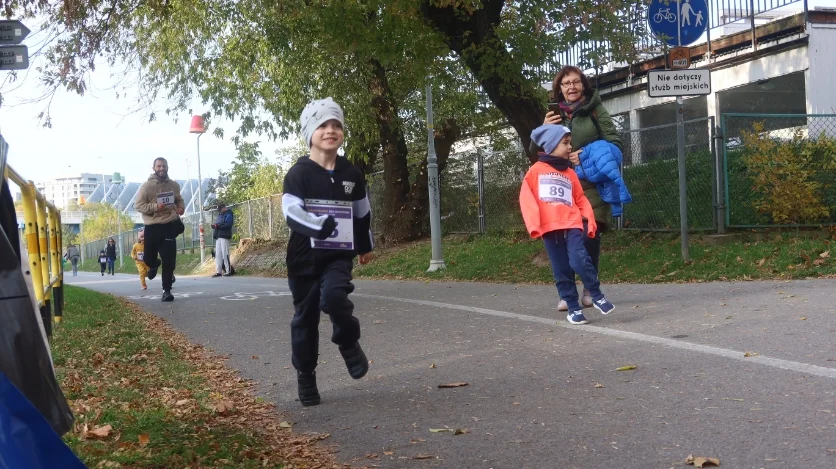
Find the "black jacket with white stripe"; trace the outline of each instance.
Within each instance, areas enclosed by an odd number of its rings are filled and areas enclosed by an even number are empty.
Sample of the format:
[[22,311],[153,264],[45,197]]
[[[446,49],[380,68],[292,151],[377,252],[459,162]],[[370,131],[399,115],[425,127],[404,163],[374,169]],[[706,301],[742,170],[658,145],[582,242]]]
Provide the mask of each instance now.
[[[373,238],[370,228],[371,214],[369,201],[367,196],[364,176],[361,171],[344,157],[337,157],[333,174],[308,157],[304,156],[293,165],[284,178],[282,204],[283,213],[291,232],[288,244],[286,261],[289,276],[319,275],[327,264],[338,259],[352,260],[356,255],[371,252],[373,248]],[[318,215],[307,211],[305,200],[352,201],[353,216],[354,250],[322,249],[312,249],[311,238],[325,241],[334,231],[337,221],[330,215]]]

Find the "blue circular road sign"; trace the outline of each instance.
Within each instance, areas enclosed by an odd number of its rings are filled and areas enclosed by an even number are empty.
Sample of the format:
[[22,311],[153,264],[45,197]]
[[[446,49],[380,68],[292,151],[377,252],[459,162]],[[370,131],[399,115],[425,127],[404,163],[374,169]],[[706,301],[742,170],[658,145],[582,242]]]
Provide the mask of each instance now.
[[648,9],[648,22],[652,31],[669,45],[674,46],[686,46],[698,40],[706,30],[709,18],[706,0],[653,0]]

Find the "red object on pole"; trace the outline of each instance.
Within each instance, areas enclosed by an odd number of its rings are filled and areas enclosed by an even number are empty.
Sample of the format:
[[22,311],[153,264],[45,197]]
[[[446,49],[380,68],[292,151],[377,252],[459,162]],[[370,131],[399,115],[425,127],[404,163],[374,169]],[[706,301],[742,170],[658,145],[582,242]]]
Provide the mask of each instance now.
[[189,132],[192,133],[201,134],[206,132],[205,122],[202,116],[198,115],[192,116],[191,124]]

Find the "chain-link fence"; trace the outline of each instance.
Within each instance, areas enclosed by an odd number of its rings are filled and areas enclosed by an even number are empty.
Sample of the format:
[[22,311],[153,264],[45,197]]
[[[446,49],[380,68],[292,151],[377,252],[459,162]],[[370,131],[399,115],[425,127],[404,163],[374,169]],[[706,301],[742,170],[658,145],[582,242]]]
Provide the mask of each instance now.
[[[281,194],[251,200],[238,204],[231,205],[227,208],[232,212],[234,222],[232,243],[236,244],[242,238],[253,238],[271,240],[283,240],[289,238],[289,231],[281,207]],[[185,232],[176,239],[177,250],[181,252],[200,249],[200,213],[181,217],[185,227]],[[215,231],[210,227],[218,219],[218,210],[214,208],[203,212],[204,238],[205,246],[211,249],[214,245],[213,235]],[[106,245],[109,237],[87,242],[82,246],[85,258],[95,258]],[[137,242],[140,229],[122,232],[122,248],[125,255],[129,255],[133,245]],[[115,233],[112,237],[118,244],[119,235]]]
[[[632,196],[632,203],[624,205],[622,219],[615,222],[624,228],[646,230],[679,231],[680,227],[677,123],[621,132],[623,155],[622,172],[624,180]],[[689,230],[710,230],[716,228],[717,186],[717,161],[714,143],[715,126],[713,117],[685,121],[686,199]]]
[[441,176],[441,206],[442,226],[445,233],[476,233],[517,231],[525,229],[519,209],[519,193],[522,180],[529,166],[529,162],[523,150],[494,151],[490,152],[476,149],[450,155],[445,171]]
[[[780,226],[811,226],[836,225],[836,115],[779,115],[723,114],[721,131],[717,133],[713,116],[684,122],[688,221],[690,230],[722,230],[724,226],[742,228]],[[518,231],[525,229],[519,210],[518,198],[521,182],[529,166],[528,158],[521,149],[491,152],[474,149],[450,155],[441,179],[441,207],[442,227],[445,233],[476,233]],[[613,225],[629,229],[679,231],[679,186],[676,123],[620,132],[624,148],[622,174],[633,198]],[[285,240],[289,235],[279,194],[229,206],[234,217],[233,244],[242,238]],[[378,233],[384,232],[382,212],[384,189],[383,172],[368,175],[368,191],[373,213],[372,230]],[[183,217],[186,230],[176,241],[180,251],[199,249],[199,214]],[[213,246],[211,225],[219,213],[214,209],[204,212],[205,246]],[[106,238],[86,243],[83,247],[85,258],[95,258],[108,242]],[[129,253],[139,230],[122,233],[122,252]]]
[[729,227],[742,228],[783,226],[836,226],[836,115],[723,114],[722,123],[725,185],[726,223]]
[[[490,152],[479,149],[472,149],[451,154],[440,177],[441,187],[440,210],[443,234],[458,233],[479,233],[524,230],[524,225],[519,210],[518,199],[521,181],[529,166],[528,160],[522,149]],[[384,179],[382,170],[367,176],[369,197],[373,212],[372,228],[375,233],[383,233],[385,220],[380,216],[374,216],[383,212]],[[425,231],[429,233],[429,218],[427,217]],[[416,174],[417,170],[409,173]]]
[[[281,193],[271,196],[250,200],[237,204],[229,205],[228,210],[232,211],[234,223],[232,243],[236,243],[242,238],[251,238],[267,240],[283,240],[289,238],[289,232],[281,207]],[[184,245],[191,249],[199,247],[199,214],[194,214],[183,218],[186,229],[183,235]],[[205,243],[208,247],[214,245],[213,236],[214,230],[210,227],[218,218],[217,208],[204,211]]]

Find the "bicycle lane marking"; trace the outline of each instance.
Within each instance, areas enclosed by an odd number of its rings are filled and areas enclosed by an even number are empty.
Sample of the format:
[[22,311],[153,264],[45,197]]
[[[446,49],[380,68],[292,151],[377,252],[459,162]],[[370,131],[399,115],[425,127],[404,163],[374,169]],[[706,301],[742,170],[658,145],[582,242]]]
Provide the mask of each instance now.
[[775,368],[818,376],[827,378],[836,379],[836,368],[831,368],[763,356],[745,357],[743,352],[717,347],[690,343],[661,337],[591,325],[585,325],[581,327],[556,320],[534,316],[469,306],[422,300],[401,298],[357,293],[353,293],[353,296],[407,303],[472,312],[491,316],[537,323],[561,327],[569,330],[589,332],[648,343],[662,345],[683,350],[690,351],[732,359],[748,363],[754,363]]

